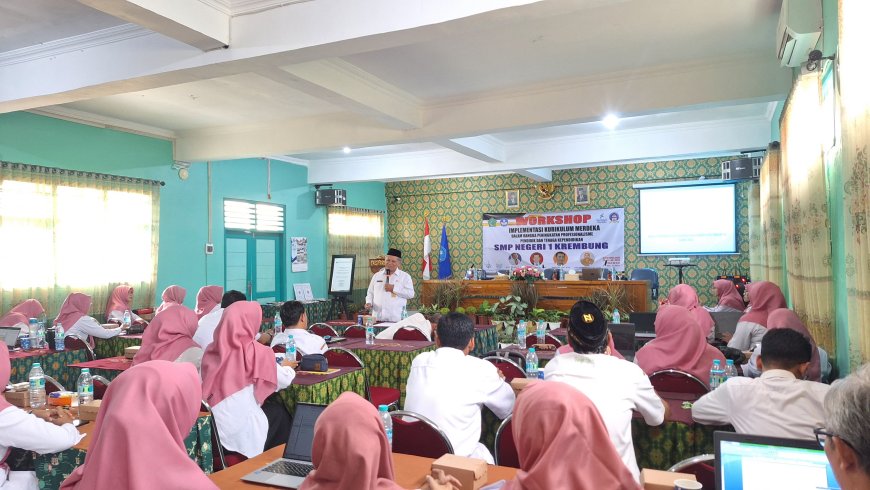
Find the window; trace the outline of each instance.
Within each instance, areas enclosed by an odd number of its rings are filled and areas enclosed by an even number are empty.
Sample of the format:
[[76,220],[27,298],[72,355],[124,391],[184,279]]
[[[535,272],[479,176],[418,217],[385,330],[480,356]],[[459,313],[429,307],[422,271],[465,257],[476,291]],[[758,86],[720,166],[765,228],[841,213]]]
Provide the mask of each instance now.
[[[349,208],[328,208],[328,261],[330,256],[342,254],[356,254],[354,277],[354,287],[353,301],[357,303],[364,303],[364,298],[372,275],[369,266],[369,259],[384,255],[384,213],[380,211]],[[328,275],[331,271],[326,271],[328,285]]]
[[283,299],[284,283],[284,207],[280,205],[226,199],[224,204],[225,250],[225,289],[243,291],[249,299],[265,303]]
[[284,233],[284,206],[235,200],[224,200],[224,225],[226,229],[231,230],[254,231],[276,233]]

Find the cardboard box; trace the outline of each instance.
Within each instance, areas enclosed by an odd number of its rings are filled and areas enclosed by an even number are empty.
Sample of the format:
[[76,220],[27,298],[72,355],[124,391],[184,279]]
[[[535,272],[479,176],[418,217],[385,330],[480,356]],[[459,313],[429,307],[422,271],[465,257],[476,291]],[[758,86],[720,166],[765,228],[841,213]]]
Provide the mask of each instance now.
[[29,397],[29,392],[26,390],[22,391],[7,391],[3,393],[4,396],[8,402],[14,406],[21,408],[30,408]]
[[674,481],[681,479],[686,479],[696,481],[696,477],[691,474],[671,472],[644,468],[641,472],[640,479],[641,485],[644,490],[673,490],[674,486]]
[[141,346],[129,346],[131,347],[126,347],[124,353],[125,358],[129,359],[133,359],[135,356],[139,351]]
[[83,421],[95,421],[101,405],[101,400],[93,400],[85,404],[79,406],[79,419]]
[[447,474],[455,477],[460,481],[463,490],[476,490],[482,487],[487,480],[487,464],[485,460],[458,456],[451,454],[445,454],[432,463],[432,469],[441,469]]
[[525,387],[526,387],[532,383],[540,381],[539,379],[531,378],[514,378],[510,383],[511,387],[514,391],[517,396]]

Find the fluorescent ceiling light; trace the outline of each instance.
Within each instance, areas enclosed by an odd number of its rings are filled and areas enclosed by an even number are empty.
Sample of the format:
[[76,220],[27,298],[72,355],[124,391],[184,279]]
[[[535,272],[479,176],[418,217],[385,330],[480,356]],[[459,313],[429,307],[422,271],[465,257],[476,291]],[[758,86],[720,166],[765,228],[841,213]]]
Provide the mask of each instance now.
[[607,129],[615,129],[619,123],[619,117],[614,114],[608,114],[603,118],[602,123]]
[[345,146],[342,151],[343,151],[344,154],[349,154],[351,152],[351,148],[347,146]]

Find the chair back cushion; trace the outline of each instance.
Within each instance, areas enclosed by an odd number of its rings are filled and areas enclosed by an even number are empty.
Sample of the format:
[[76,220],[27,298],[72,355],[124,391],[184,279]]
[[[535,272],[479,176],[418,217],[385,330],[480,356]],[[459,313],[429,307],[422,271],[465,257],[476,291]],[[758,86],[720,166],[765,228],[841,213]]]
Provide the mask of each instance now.
[[346,328],[343,336],[347,338],[365,338],[365,328],[361,326],[357,325],[353,325]]
[[364,367],[354,355],[348,351],[338,348],[329,348],[323,354],[331,367]]
[[420,420],[408,421],[404,420],[402,416],[393,416],[393,452],[431,458],[437,458],[451,451],[447,443],[441,434],[426,423]]
[[496,464],[502,466],[507,466],[516,468],[520,468],[518,454],[512,432],[512,418],[505,421],[500,427],[495,441],[496,451]]
[[710,391],[705,384],[690,374],[681,371],[673,370],[657,371],[650,376],[650,381],[655,390],[660,393],[675,393],[696,395],[699,398]]
[[410,340],[414,341],[419,340],[425,341],[429,340],[420,330],[413,328],[409,328],[405,327],[398,330],[394,333],[393,340]]
[[494,364],[496,368],[500,370],[505,377],[505,381],[509,383],[511,381],[516,378],[525,378],[526,374],[516,363],[504,358],[498,357],[486,357],[485,359]]
[[314,334],[322,337],[329,336],[333,337],[338,336],[337,332],[330,326],[325,324],[314,324],[308,328],[308,331]]

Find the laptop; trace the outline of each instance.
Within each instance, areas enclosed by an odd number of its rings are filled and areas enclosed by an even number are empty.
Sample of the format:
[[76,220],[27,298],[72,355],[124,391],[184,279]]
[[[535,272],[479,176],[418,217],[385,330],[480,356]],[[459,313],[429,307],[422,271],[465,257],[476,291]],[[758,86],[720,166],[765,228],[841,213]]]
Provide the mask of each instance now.
[[308,473],[314,469],[311,459],[315,422],[326,407],[321,405],[315,405],[303,403],[297,403],[294,414],[290,433],[282,458],[275,461],[241,478],[243,481],[287,488],[298,488],[304,480]]
[[592,281],[601,279],[602,275],[602,268],[596,268],[586,267],[581,269],[580,274],[580,279],[586,281]]
[[775,488],[794,490],[840,489],[824,451],[815,440],[798,440],[716,431],[714,435],[716,490],[767,490]]
[[636,333],[651,334],[655,333],[654,321],[655,323],[656,312],[632,312],[629,316],[630,321],[635,324],[635,329]]
[[713,318],[715,325],[715,333],[717,337],[721,337],[722,333],[728,332],[733,334],[736,330],[736,326],[739,320],[744,314],[743,312],[711,312],[711,317]]
[[609,323],[608,327],[612,335],[616,349],[627,360],[632,361],[635,353],[635,325],[631,323]]
[[0,327],[0,339],[7,345],[8,349],[12,350],[16,345],[19,336],[21,332],[21,329],[17,327]]

